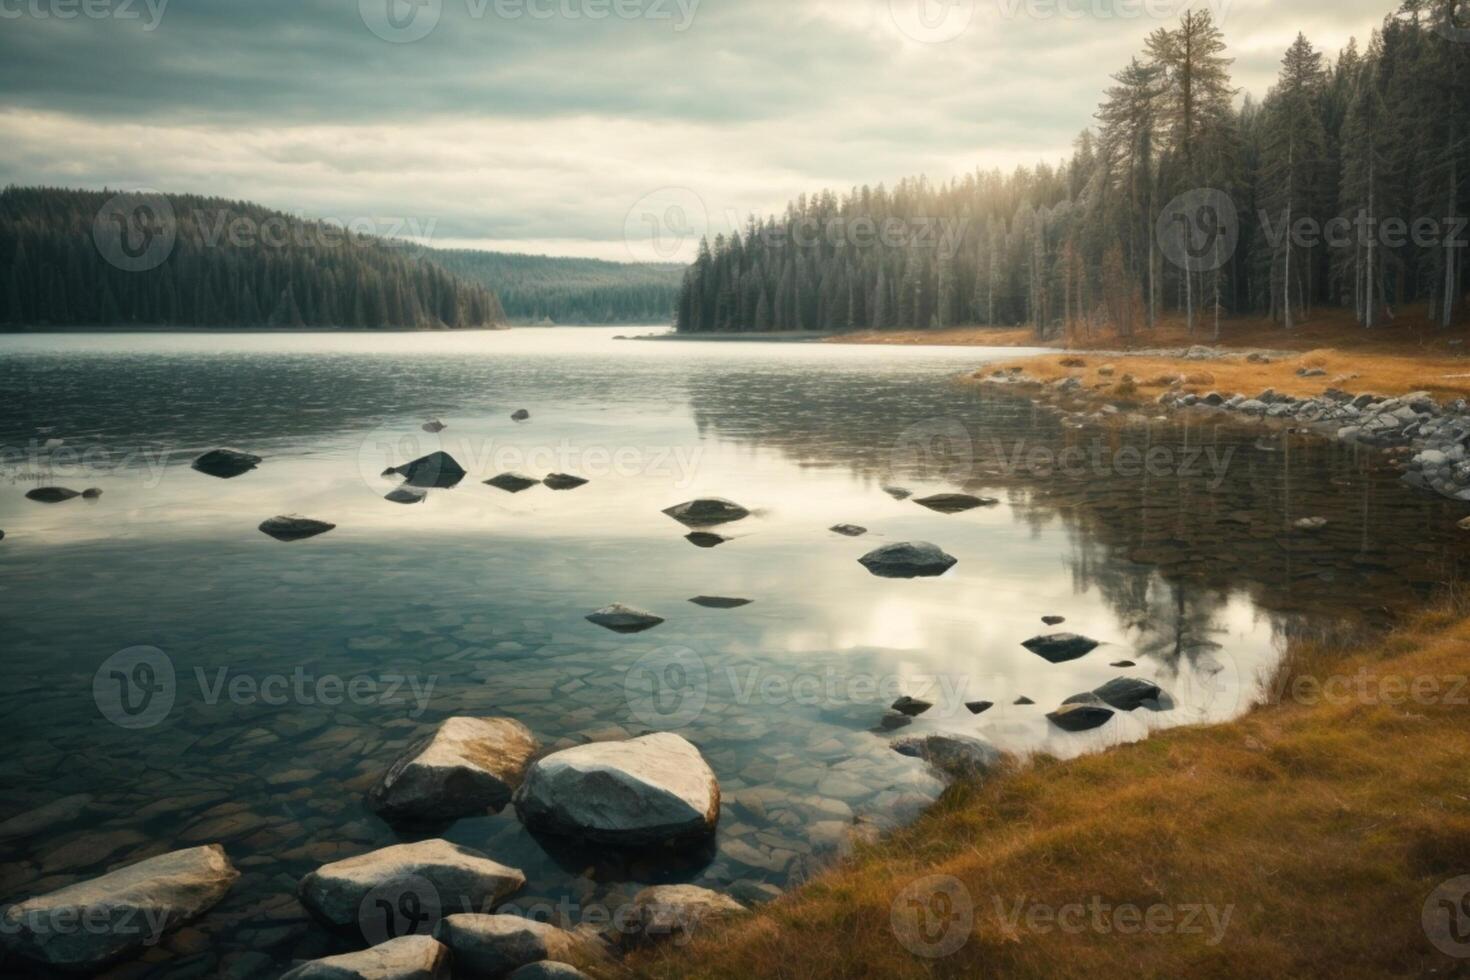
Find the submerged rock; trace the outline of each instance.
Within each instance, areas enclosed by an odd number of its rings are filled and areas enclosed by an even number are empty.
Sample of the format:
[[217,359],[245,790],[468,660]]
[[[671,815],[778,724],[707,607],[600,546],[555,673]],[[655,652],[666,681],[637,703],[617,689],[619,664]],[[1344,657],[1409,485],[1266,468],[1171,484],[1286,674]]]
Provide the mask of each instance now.
[[514,412],[511,416],[511,420],[518,422],[528,421],[531,417],[529,411],[522,409]]
[[1022,696],[1012,703],[1017,706],[1033,706],[1037,703],[1028,697]]
[[1100,645],[1097,641],[1073,633],[1060,633],[1044,636],[1038,636],[1026,641],[1022,645],[1032,652],[1053,663],[1061,663],[1077,659],[1089,653]]
[[538,745],[530,730],[518,721],[505,718],[454,717],[444,722],[435,733],[417,742],[398,758],[368,794],[368,804],[384,817],[398,821],[440,821],[500,810],[509,804]]
[[906,542],[886,546],[869,553],[859,560],[871,573],[879,577],[900,578],[932,577],[944,574],[957,563],[957,559],[947,554],[935,545],[927,542]]
[[731,897],[709,889],[689,884],[651,886],[637,893],[633,899],[634,925],[620,934],[624,944],[642,946],[669,939],[688,940],[695,931],[718,920],[746,913],[745,907]]
[[1100,687],[1093,692],[1101,701],[1116,709],[1131,712],[1142,706],[1147,702],[1157,702],[1163,692],[1159,686],[1151,682],[1134,678],[1117,678]]
[[947,514],[959,513],[978,508],[998,505],[999,501],[993,498],[983,498],[961,493],[949,493],[930,496],[916,500],[918,504],[934,511]]
[[256,468],[262,461],[261,457],[230,448],[221,448],[205,453],[194,460],[190,467],[196,471],[222,479],[232,479]]
[[437,434],[445,430],[447,427],[443,422],[437,419],[432,419],[421,426],[422,430],[431,434]]
[[902,501],[912,497],[913,492],[905,488],[890,486],[882,488],[884,492],[894,499]]
[[301,540],[317,536],[335,529],[336,525],[329,523],[293,515],[286,515],[268,519],[259,525],[260,531],[278,540],[287,542]]
[[1113,710],[1098,704],[1086,703],[1073,703],[1064,705],[1046,716],[1057,727],[1069,732],[1081,732],[1096,729],[1107,723],[1115,715]]
[[1109,666],[1116,668],[1123,669],[1135,667],[1136,663],[1130,660],[1122,660],[1110,664]]
[[541,481],[523,474],[512,472],[503,473],[484,481],[486,485],[514,494],[522,492],[540,484]]
[[470,907],[492,909],[526,884],[523,872],[497,863],[483,853],[438,839],[395,845],[322,866],[301,879],[297,891],[301,903],[321,920],[336,927],[356,926],[364,913],[363,902],[371,893],[390,891],[398,884],[407,892],[426,885],[438,894],[416,898],[434,897],[442,903],[470,903]]
[[580,941],[572,933],[549,924],[516,915],[464,913],[446,916],[439,925],[435,936],[452,951],[456,973],[465,976],[493,978],[502,977],[526,965],[549,960],[564,960],[574,956]]
[[26,493],[26,498],[33,501],[51,504],[63,502],[80,497],[82,493],[67,488],[55,487],[34,488]]
[[454,458],[447,453],[439,451],[413,461],[390,471],[403,477],[411,487],[448,489],[455,487],[466,477],[467,473]]
[[839,524],[829,529],[833,532],[848,537],[859,537],[868,533],[867,529],[860,526],[849,524]]
[[6,907],[0,918],[0,943],[13,953],[56,970],[88,971],[97,969],[126,954],[160,939],[161,935],[205,913],[223,898],[239,875],[219,844],[171,852]]
[[550,489],[557,491],[567,491],[576,489],[589,484],[589,480],[569,474],[554,473],[547,476],[542,482]]
[[450,980],[451,954],[449,948],[429,936],[409,935],[387,941],[363,951],[332,956],[302,964],[283,975],[279,980]]
[[1052,626],[1060,625],[1066,622],[1066,618],[1062,616],[1049,615],[1042,617],[1042,621],[1045,625]]
[[705,596],[698,596],[688,600],[692,603],[706,608],[719,609],[732,609],[741,607],[751,604],[752,600],[741,598]]
[[698,547],[706,549],[717,547],[734,539],[711,532],[694,532],[685,536],[688,541]]
[[905,696],[900,698],[891,705],[891,709],[910,717],[916,717],[925,713],[934,706],[931,702]]
[[103,491],[99,488],[88,488],[82,492],[81,496],[85,499],[93,500],[98,499],[103,495]]
[[688,526],[694,527],[711,526],[740,520],[750,515],[750,511],[742,506],[724,498],[701,498],[665,509],[663,513]]
[[910,735],[892,743],[893,749],[903,755],[921,759],[943,772],[959,776],[971,776],[987,772],[1000,762],[1001,754],[993,745],[981,739],[957,734]]
[[717,778],[695,746],[673,733],[657,733],[622,742],[603,742],[573,747],[544,757],[533,765],[514,798],[522,822],[530,829],[614,845],[642,846],[705,838],[713,833],[720,814],[720,791]]
[[615,603],[586,616],[588,621],[612,631],[627,634],[643,632],[662,624],[665,620],[657,615],[619,603]]
[[966,707],[972,715],[978,715],[983,713],[993,707],[995,703],[988,701],[974,701],[966,703]]
[[427,497],[426,491],[408,487],[400,487],[387,494],[384,499],[389,502],[405,505],[411,505],[424,502]]

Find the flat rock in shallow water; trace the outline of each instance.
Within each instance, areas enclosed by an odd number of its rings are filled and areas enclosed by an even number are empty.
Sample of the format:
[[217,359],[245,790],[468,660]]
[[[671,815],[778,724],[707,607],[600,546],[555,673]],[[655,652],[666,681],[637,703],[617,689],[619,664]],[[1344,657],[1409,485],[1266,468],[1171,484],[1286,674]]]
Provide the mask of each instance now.
[[1147,702],[1157,702],[1163,692],[1159,686],[1151,682],[1134,678],[1116,678],[1092,692],[1102,701],[1115,709],[1132,712]]
[[686,540],[698,547],[706,549],[717,547],[733,539],[711,532],[694,532],[686,535]]
[[993,707],[995,703],[988,701],[975,701],[966,703],[966,708],[974,715],[978,715],[983,713]]
[[445,430],[448,427],[438,419],[434,419],[424,423],[421,427],[422,431],[432,434],[437,434]]
[[833,532],[846,537],[859,537],[869,533],[866,528],[860,526],[849,524],[839,524],[829,529]]
[[409,486],[432,489],[448,489],[457,486],[467,476],[466,472],[454,458],[447,453],[439,451],[418,459],[388,471],[403,477]]
[[514,412],[511,416],[512,421],[521,422],[530,420],[531,416],[528,410],[521,409]]
[[591,481],[586,479],[568,474],[555,473],[549,475],[542,481],[546,487],[555,491],[570,491],[586,485]]
[[645,631],[662,624],[665,620],[657,615],[619,603],[614,603],[584,617],[590,622],[615,632],[632,634]]
[[1109,666],[1116,668],[1123,669],[1135,667],[1136,663],[1130,660],[1122,660],[1110,664]]
[[26,494],[26,498],[33,501],[51,504],[63,502],[80,497],[82,493],[67,488],[53,487],[34,488]]
[[706,888],[687,884],[651,886],[637,893],[633,900],[635,926],[620,934],[625,944],[637,946],[647,945],[670,939],[686,942],[701,927],[731,916],[743,914],[748,910],[733,898]]
[[92,971],[144,945],[157,942],[161,935],[201,915],[220,901],[239,876],[219,844],[166,853],[54,892],[8,906],[0,918],[0,945],[23,957],[58,970]]
[[1112,709],[1097,704],[1085,703],[1066,704],[1045,716],[1057,727],[1069,732],[1083,732],[1098,728],[1105,724],[1113,717],[1114,713]]
[[221,479],[232,479],[256,468],[262,461],[261,457],[234,449],[220,448],[206,453],[195,459],[191,465],[194,470]]
[[719,609],[732,609],[741,607],[751,604],[752,600],[741,598],[727,597],[699,596],[688,600],[692,603],[706,608]]
[[943,574],[957,563],[957,559],[947,554],[935,545],[927,542],[906,542],[886,546],[869,553],[859,560],[871,573],[879,577],[900,578],[934,577]]
[[387,494],[384,499],[389,502],[405,505],[419,504],[426,500],[428,494],[424,491],[409,487],[400,487]]
[[695,746],[673,733],[658,733],[622,742],[601,742],[570,748],[544,757],[532,765],[514,799],[521,821],[531,829],[614,845],[643,846],[705,838],[714,832],[720,814],[720,790],[715,775]]
[[435,822],[499,811],[508,804],[538,746],[533,734],[520,722],[505,718],[455,717],[443,722],[436,732],[407,749],[368,793],[368,804],[384,817],[397,821]]
[[484,481],[486,485],[511,493],[519,493],[539,485],[541,481],[523,474],[511,472],[503,473]]
[[297,541],[317,536],[333,530],[337,525],[292,515],[269,518],[258,527],[260,531],[280,541]]
[[912,491],[905,488],[897,487],[884,487],[883,491],[891,497],[901,501],[912,497]]
[[527,965],[548,960],[563,960],[572,957],[580,944],[576,935],[552,925],[520,916],[463,913],[446,916],[436,931],[437,938],[452,950],[456,973],[463,976],[498,978]]
[[900,754],[921,759],[943,772],[961,776],[976,775],[986,772],[1000,762],[1001,754],[993,745],[981,739],[957,734],[933,734],[908,736],[894,741],[891,747]]
[[[525,885],[523,872],[500,864],[482,853],[438,839],[396,845],[325,865],[301,879],[297,891],[301,903],[322,921],[339,928],[359,925],[362,916],[373,912],[362,905],[371,894],[397,907],[396,897],[425,899],[415,891],[426,882],[443,902],[468,902],[472,908],[494,908]],[[387,894],[400,884],[403,890],[401,895]]]
[[1027,649],[1053,663],[1061,663],[1077,659],[1096,649],[1099,643],[1089,638],[1069,633],[1059,633],[1043,636],[1034,637],[1021,644]]
[[363,951],[328,957],[303,964],[284,974],[279,980],[450,980],[451,953],[448,948],[433,938],[422,935],[409,935],[390,940]]
[[947,514],[959,513],[982,507],[995,506],[1000,502],[992,498],[982,498],[967,494],[952,493],[935,495],[915,500],[918,504],[934,511]]
[[750,511],[742,506],[724,498],[702,498],[666,508],[663,513],[688,526],[695,527],[712,526],[737,521],[749,516]]
[[1042,622],[1048,626],[1056,626],[1065,623],[1066,618],[1062,616],[1049,615],[1042,617]]
[[1022,696],[1012,703],[1017,706],[1033,706],[1037,703],[1028,697]]
[[933,703],[919,699],[905,696],[900,698],[891,705],[890,709],[912,717],[916,717],[925,713],[933,707]]

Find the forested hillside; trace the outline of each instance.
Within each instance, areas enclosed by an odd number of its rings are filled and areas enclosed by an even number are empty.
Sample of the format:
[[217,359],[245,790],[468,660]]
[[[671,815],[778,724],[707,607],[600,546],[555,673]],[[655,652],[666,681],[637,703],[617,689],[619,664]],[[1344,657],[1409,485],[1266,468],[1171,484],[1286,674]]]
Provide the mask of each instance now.
[[171,326],[195,328],[466,328],[503,326],[506,317],[492,290],[459,277],[388,240],[238,202],[192,196],[115,196],[107,192],[11,187],[0,194],[0,325],[10,329],[55,326]]
[[545,320],[566,324],[667,323],[672,315],[685,266],[658,264],[626,264],[595,260],[513,254],[466,250],[439,250],[432,253],[435,260],[452,271],[496,290],[509,317],[515,322],[539,322]]
[[1330,60],[1303,35],[1285,52],[1278,82],[1263,100],[1238,96],[1224,37],[1207,10],[1186,14],[1175,28],[1158,28],[1105,92],[1093,126],[1077,138],[1073,157],[1060,165],[976,173],[938,187],[918,178],[897,185],[804,196],[775,218],[705,243],[680,292],[675,322],[682,331],[908,329],[959,325],[1033,325],[1040,336],[1108,330],[1126,336],[1175,311],[1205,335],[1218,332],[1223,316],[1267,314],[1288,329],[1325,304],[1353,309],[1364,328],[1386,323],[1414,303],[1442,326],[1464,318],[1470,171],[1470,26],[1456,20],[1458,0],[1406,0],[1361,49],[1356,42]]

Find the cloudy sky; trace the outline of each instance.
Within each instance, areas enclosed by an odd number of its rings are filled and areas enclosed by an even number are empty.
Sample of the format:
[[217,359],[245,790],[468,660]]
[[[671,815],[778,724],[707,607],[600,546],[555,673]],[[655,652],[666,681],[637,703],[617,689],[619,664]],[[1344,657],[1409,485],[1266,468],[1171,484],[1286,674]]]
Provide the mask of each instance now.
[[[972,169],[1058,161],[1091,118],[1100,92],[1152,29],[1176,21],[1185,0],[0,0],[0,182],[210,193],[342,221],[368,221],[441,244],[621,259],[683,259],[694,244],[689,231],[724,231],[747,215],[779,212],[795,194],[925,174],[940,181]],[[1223,22],[1241,88],[1261,95],[1273,79],[1281,53],[1299,30],[1333,54],[1354,35],[1364,40],[1395,0],[1196,0]]]

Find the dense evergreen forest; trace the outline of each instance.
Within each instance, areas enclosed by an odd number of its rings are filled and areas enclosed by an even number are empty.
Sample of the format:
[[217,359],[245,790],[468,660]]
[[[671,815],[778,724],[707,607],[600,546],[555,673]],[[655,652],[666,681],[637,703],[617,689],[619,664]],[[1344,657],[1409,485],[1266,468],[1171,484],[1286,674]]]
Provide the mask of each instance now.
[[455,273],[494,288],[511,320],[518,323],[603,324],[634,323],[667,323],[672,315],[684,270],[682,265],[652,264],[626,264],[603,261],[464,250],[438,250],[432,253],[434,260]]
[[0,322],[9,329],[55,326],[174,326],[194,328],[467,328],[503,326],[506,319],[496,295],[484,285],[461,278],[388,239],[288,215],[248,203],[191,196],[132,195],[119,202],[110,192],[8,187],[0,193]]
[[1470,27],[1457,20],[1460,0],[1405,0],[1361,50],[1355,42],[1330,62],[1302,35],[1285,52],[1278,81],[1263,100],[1236,96],[1223,34],[1206,9],[1148,35],[1144,51],[1114,75],[1091,128],[1079,135],[1072,158],[1061,165],[975,173],[938,187],[922,179],[800,198],[784,214],[704,244],[680,291],[675,322],[684,331],[910,329],[960,325],[1033,325],[1039,335],[1135,332],[1171,312],[1205,335],[1217,335],[1223,316],[1266,314],[1288,329],[1325,304],[1353,310],[1364,328],[1384,324],[1413,304],[1442,326],[1464,317],[1470,170]]

